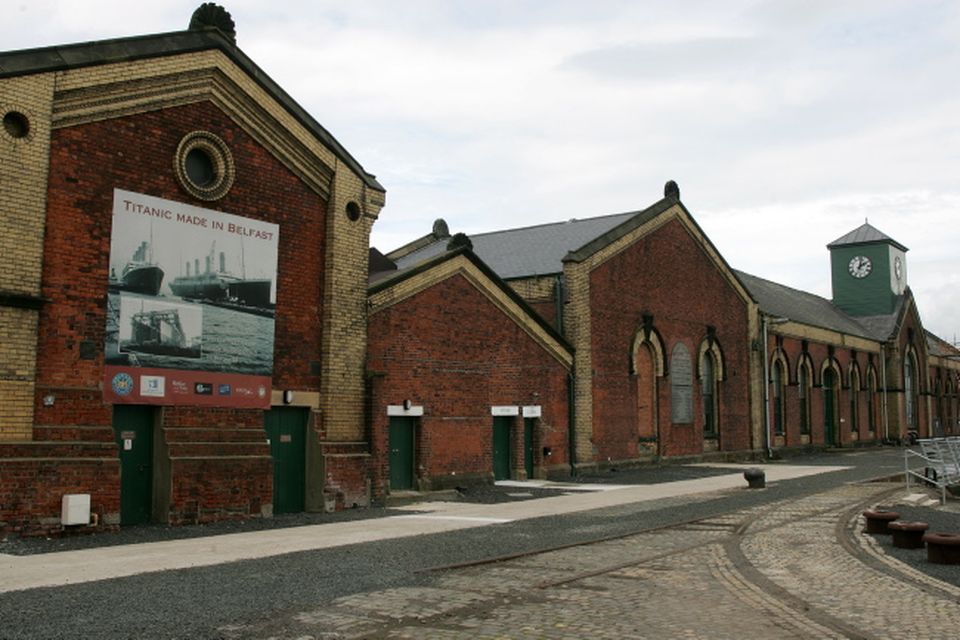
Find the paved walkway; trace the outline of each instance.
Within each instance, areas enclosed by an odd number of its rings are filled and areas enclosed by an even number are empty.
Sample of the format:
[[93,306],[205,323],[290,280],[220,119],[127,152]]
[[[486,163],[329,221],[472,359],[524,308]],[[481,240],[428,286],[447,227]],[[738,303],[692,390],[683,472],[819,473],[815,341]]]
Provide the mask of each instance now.
[[[214,565],[289,553],[395,538],[442,532],[680,496],[693,496],[746,487],[742,472],[748,465],[711,465],[729,467],[732,473],[697,479],[646,485],[563,485],[563,494],[555,497],[490,505],[455,502],[434,502],[414,504],[404,508],[409,514],[379,519],[324,524],[169,541],[23,556],[0,555],[0,592],[73,584],[159,571]],[[768,483],[842,470],[843,466],[776,465],[749,465],[763,469]]]
[[956,637],[960,624],[960,589],[925,577],[881,554],[871,536],[862,535],[862,520],[851,506],[890,494],[890,485],[854,484],[806,497],[737,511],[708,521],[483,565],[438,572],[431,586],[402,587],[346,596],[317,609],[286,614],[265,622],[221,628],[224,637],[289,639],[412,638],[489,640],[508,638],[598,639],[651,638],[754,639],[873,638],[916,639]]

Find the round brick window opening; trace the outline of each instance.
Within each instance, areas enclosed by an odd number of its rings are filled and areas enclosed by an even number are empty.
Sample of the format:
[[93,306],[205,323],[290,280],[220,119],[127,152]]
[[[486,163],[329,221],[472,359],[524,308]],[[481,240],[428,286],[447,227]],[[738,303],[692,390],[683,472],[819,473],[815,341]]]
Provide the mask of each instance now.
[[30,125],[29,121],[25,115],[17,111],[9,111],[3,117],[3,127],[7,134],[14,138],[18,139],[27,137],[30,131]]
[[349,220],[355,222],[361,217],[361,211],[359,206],[356,202],[352,201],[347,203],[346,208],[346,214]]
[[185,159],[185,169],[188,179],[194,184],[202,188],[207,188],[216,181],[216,167],[213,160],[205,150],[196,146],[188,152]]
[[176,178],[185,191],[197,198],[208,201],[220,199],[231,189],[235,178],[235,168],[231,152],[222,139],[212,133],[204,131],[196,131],[186,135],[179,143],[174,161],[174,166]]

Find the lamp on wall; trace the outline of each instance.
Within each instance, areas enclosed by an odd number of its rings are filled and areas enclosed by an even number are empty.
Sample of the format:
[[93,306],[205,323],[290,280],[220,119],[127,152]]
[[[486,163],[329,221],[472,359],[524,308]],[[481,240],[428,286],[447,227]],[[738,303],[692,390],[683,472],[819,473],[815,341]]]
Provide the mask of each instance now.
[[294,394],[292,390],[285,390],[282,397],[284,404],[291,404],[293,401]]
[[409,399],[405,399],[403,402],[403,408],[405,411],[409,411],[411,409],[412,405],[412,401]]

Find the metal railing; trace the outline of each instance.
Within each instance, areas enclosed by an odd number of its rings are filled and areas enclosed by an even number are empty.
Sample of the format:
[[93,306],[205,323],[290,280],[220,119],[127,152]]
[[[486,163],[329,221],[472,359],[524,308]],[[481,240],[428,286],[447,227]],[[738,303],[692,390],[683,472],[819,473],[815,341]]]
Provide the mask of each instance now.
[[914,448],[904,448],[904,465],[907,488],[909,490],[912,481],[915,477],[921,484],[932,485],[941,491],[941,503],[945,503],[947,488],[951,485],[960,484],[960,437],[953,436],[949,437],[929,438],[916,440],[919,451]]

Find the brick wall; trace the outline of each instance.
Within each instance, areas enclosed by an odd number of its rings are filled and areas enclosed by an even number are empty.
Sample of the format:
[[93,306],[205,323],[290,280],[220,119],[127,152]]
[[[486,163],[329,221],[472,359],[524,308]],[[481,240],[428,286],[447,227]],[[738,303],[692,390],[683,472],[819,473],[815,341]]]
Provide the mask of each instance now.
[[718,446],[722,451],[742,451],[750,448],[749,307],[728,276],[707,254],[689,226],[676,217],[647,233],[591,270],[589,282],[591,325],[593,443],[599,461],[631,459],[638,456],[637,385],[630,373],[630,348],[645,316],[652,316],[653,326],[663,340],[667,364],[675,346],[681,342],[687,347],[693,366],[693,424],[673,424],[671,420],[670,376],[657,380],[660,452],[666,457],[703,454],[704,450],[703,420],[698,355],[711,327],[723,355],[724,380],[719,383]]
[[[3,168],[3,178],[0,182],[0,295],[12,294],[37,299],[40,293],[48,146],[53,92],[53,75],[0,79],[0,117],[22,117],[28,125],[24,135],[18,138],[0,126],[0,164]],[[0,442],[31,438],[37,310],[0,306]]]
[[82,493],[91,494],[91,511],[98,516],[100,528],[108,528],[119,524],[119,463],[115,456],[115,447],[112,442],[98,446],[83,444],[52,444],[48,443],[0,444],[0,531],[11,531],[24,535],[41,535],[60,531],[61,502],[63,494]]
[[[51,302],[41,310],[38,335],[39,353],[35,410],[45,438],[66,439],[50,427],[110,426],[112,413],[101,397],[106,294],[113,188],[117,187],[280,224],[273,385],[317,393],[321,384],[316,365],[321,355],[326,219],[326,203],[212,103],[195,104],[58,129],[52,135],[43,293]],[[166,442],[171,447],[169,520],[175,523],[260,514],[272,499],[271,461],[262,433],[263,411],[219,409],[165,408],[161,422],[166,435],[191,427],[207,429],[200,443]],[[237,168],[237,179],[230,193],[215,203],[198,202],[182,192],[173,175],[173,154],[182,135],[200,128],[214,132],[229,145]],[[79,356],[82,342],[95,344],[93,359]],[[43,395],[55,396],[54,406],[43,406]],[[252,430],[259,433],[253,443],[244,434]]]
[[[371,413],[374,492],[379,495],[389,474],[387,405],[400,405],[406,398],[425,409],[419,421],[417,439],[417,472],[422,488],[450,486],[461,481],[493,479],[491,405],[542,405],[542,415],[538,428],[535,465],[544,472],[567,464],[567,366],[544,348],[517,319],[506,314],[464,274],[457,272],[371,314],[368,368],[373,374]],[[514,473],[522,473],[522,418],[514,421]],[[550,447],[553,455],[544,460],[542,447]]]

